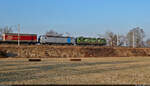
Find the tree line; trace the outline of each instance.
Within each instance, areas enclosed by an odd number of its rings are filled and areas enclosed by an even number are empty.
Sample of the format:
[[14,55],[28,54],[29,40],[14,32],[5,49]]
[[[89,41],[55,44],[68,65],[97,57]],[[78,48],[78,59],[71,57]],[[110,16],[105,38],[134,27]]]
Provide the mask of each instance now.
[[106,32],[105,34],[105,38],[106,38],[108,42],[107,41],[108,45],[109,46],[121,46],[136,47],[149,47],[150,43],[149,44],[150,40],[149,39],[145,42],[144,40],[145,34],[144,30],[142,28],[138,27],[131,29],[126,35],[122,35],[116,34],[112,32]]

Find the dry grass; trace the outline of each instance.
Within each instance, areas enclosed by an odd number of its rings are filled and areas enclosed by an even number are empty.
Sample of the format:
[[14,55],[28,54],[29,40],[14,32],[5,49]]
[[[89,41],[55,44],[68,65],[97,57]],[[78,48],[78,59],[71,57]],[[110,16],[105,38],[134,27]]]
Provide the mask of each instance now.
[[110,57],[106,58],[82,58],[82,62],[72,62],[68,57],[67,59],[63,58],[43,58],[41,62],[29,62],[28,59],[18,58],[12,58],[0,59],[0,84],[150,84],[150,57],[124,57],[120,58],[114,57]]
[[139,56],[150,56],[150,48],[135,48],[117,47],[113,47],[91,46],[64,46],[44,45],[22,45],[18,47],[17,45],[0,45],[0,57],[14,57],[31,58],[68,58],[72,57],[70,58],[87,57],[98,57],[96,58],[103,57],[122,57]]

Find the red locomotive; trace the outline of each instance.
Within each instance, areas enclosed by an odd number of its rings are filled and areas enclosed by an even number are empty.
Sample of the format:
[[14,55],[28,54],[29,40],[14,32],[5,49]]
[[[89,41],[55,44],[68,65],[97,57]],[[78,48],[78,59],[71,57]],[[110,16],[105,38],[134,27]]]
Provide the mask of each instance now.
[[[19,36],[18,36],[18,33],[6,33],[2,35],[2,42],[4,42],[4,43],[17,43],[19,39],[20,43],[37,43],[37,34],[19,34]],[[19,38],[18,38],[19,37]]]

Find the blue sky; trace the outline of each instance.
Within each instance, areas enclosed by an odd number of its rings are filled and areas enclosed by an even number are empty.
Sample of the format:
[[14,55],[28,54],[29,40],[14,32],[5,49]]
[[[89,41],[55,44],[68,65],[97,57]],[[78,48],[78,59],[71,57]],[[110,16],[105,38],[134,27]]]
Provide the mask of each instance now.
[[[138,26],[139,27],[143,28],[146,33],[147,37],[150,37],[150,0],[0,0],[0,27],[2,27],[6,25],[13,26],[19,24],[21,24],[21,31],[24,33],[32,33],[43,34],[47,31],[51,29],[61,33],[68,32],[72,34],[72,35],[95,36],[98,34],[103,34],[107,31],[112,31],[116,33],[125,34],[131,29]],[[14,30],[16,30],[15,27]]]

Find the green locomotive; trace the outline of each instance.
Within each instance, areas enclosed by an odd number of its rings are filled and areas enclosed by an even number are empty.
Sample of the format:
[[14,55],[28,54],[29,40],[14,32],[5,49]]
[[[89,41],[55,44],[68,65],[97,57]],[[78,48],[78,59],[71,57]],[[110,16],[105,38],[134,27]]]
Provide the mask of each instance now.
[[106,39],[102,38],[87,38],[83,37],[79,37],[77,38],[76,39],[76,44],[79,45],[106,45]]

